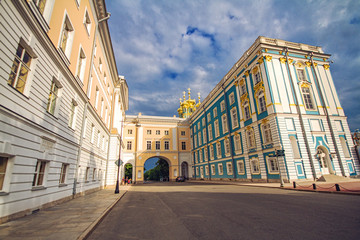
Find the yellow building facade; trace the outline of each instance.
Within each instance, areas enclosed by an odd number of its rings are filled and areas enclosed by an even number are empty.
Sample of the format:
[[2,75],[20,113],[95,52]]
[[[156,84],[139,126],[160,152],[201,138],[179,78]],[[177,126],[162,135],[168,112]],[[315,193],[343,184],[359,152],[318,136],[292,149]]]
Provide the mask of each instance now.
[[[188,122],[187,120],[175,117],[167,117],[145,116],[140,114],[135,116],[127,115],[124,124],[124,130],[122,139],[123,143],[122,158],[124,165],[129,164],[133,165],[133,180],[137,182],[144,182],[144,165],[147,160],[156,157],[165,160],[169,166],[169,180],[174,181],[179,176],[183,176],[188,177],[192,175],[190,166],[191,162],[190,155],[191,148],[190,143],[190,135]],[[122,170],[121,176],[124,176],[124,170]]]

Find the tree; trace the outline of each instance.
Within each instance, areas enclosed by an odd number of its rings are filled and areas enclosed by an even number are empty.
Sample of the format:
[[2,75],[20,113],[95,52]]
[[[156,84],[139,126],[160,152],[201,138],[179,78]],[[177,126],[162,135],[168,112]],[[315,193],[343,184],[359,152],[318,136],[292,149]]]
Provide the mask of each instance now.
[[125,167],[125,179],[128,178],[128,179],[132,178],[132,165],[130,164],[126,164]]
[[149,180],[159,181],[162,178],[169,178],[169,167],[168,163],[164,160],[163,159],[160,159],[156,162],[156,166],[152,169],[149,170],[144,173],[144,179]]

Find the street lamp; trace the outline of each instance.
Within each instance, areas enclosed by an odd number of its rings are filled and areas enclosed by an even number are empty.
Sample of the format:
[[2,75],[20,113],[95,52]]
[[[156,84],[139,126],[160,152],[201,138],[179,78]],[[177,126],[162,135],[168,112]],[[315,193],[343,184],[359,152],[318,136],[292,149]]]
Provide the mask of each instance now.
[[120,190],[119,192],[119,179],[120,171],[120,167],[123,163],[121,159],[121,155],[122,141],[122,137],[123,125],[123,121],[121,121],[121,127],[120,138],[119,153],[119,157],[117,165],[118,165],[117,179],[115,191],[115,194],[119,194]]
[[282,149],[281,150],[277,150],[275,149],[276,158],[277,162],[278,169],[279,171],[280,183],[280,187],[284,187],[284,183],[281,172],[280,165],[278,159],[279,156],[285,156],[284,152],[286,151]]

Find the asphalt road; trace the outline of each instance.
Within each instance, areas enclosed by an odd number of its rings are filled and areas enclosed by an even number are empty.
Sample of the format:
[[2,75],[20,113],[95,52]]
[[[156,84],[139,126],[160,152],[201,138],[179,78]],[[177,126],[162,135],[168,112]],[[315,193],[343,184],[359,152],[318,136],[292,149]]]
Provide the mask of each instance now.
[[90,235],[87,239],[211,239],[335,239],[340,240],[360,238],[360,196],[293,191],[288,190],[230,185],[214,185],[183,183],[159,183],[153,184],[134,185]]

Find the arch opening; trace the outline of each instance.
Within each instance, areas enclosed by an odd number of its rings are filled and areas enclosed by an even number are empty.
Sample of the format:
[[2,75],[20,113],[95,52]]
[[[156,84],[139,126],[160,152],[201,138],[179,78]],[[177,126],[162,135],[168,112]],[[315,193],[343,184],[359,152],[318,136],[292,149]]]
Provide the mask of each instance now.
[[169,181],[169,170],[170,166],[168,160],[164,158],[160,157],[152,157],[145,161],[144,166],[144,180],[147,181],[161,181],[159,182]]
[[334,171],[332,167],[332,163],[330,158],[329,151],[323,146],[319,146],[317,149],[317,153],[316,155],[320,166],[321,172],[323,175],[328,174],[334,174]]

